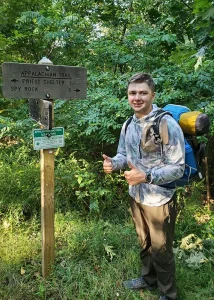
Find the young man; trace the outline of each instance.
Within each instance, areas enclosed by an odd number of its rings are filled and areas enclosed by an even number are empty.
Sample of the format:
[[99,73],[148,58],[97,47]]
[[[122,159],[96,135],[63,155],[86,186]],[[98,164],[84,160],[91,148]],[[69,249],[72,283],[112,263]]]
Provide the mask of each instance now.
[[132,198],[131,204],[132,215],[136,230],[142,249],[140,256],[142,263],[142,273],[140,278],[128,280],[123,283],[125,287],[133,290],[146,289],[153,289],[158,287],[161,293],[160,299],[164,300],[171,299],[177,299],[175,279],[175,265],[172,246],[173,242],[176,215],[175,200],[175,186],[171,187],[166,184],[174,181],[182,176],[184,171],[184,139],[182,130],[175,120],[169,115],[163,116],[160,123],[160,127],[165,136],[162,141],[154,143],[152,131],[149,129],[159,108],[153,102],[155,98],[155,86],[152,77],[146,73],[137,73],[128,81],[128,101],[134,112],[133,118],[127,128],[124,122],[121,133],[116,157],[111,158],[103,154],[104,161],[103,168],[105,173],[109,173],[130,166],[130,171],[124,171],[125,178],[129,185],[129,192]]

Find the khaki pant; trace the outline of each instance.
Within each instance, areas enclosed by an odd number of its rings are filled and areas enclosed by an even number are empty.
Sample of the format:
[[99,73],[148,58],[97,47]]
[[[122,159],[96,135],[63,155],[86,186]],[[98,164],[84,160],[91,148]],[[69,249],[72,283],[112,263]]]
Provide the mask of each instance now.
[[172,199],[167,203],[165,205],[152,207],[143,205],[132,199],[131,204],[132,215],[136,230],[142,249],[140,257],[142,262],[142,275],[148,284],[157,284],[160,291],[165,295],[171,299],[177,299],[176,285],[175,282],[175,262],[172,248],[176,216],[176,195],[174,195]]

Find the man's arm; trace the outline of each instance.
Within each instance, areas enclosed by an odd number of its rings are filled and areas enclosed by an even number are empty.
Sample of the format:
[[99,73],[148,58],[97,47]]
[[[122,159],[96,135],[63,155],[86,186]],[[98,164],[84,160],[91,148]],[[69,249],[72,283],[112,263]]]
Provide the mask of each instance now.
[[118,145],[117,152],[116,156],[112,157],[111,159],[112,171],[115,171],[125,169],[123,168],[127,167],[127,158],[126,151],[125,136],[126,132],[125,134],[126,121],[123,125],[122,129],[121,130],[120,137]]
[[[183,133],[180,127],[175,120],[168,116],[168,126],[169,140],[167,145],[163,145],[163,151],[162,155],[163,155],[162,163],[152,167],[148,167],[146,173],[136,167],[132,166],[130,171],[126,171],[124,174],[127,181],[130,185],[135,185],[146,182],[158,185],[161,185],[167,183],[172,182],[180,178],[183,174],[185,166],[185,151],[184,138]],[[151,174],[149,180],[147,178],[147,174]]]

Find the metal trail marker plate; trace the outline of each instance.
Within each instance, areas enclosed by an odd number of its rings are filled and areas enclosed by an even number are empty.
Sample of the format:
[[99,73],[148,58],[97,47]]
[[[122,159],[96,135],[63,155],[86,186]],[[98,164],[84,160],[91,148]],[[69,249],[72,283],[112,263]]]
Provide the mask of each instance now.
[[33,146],[34,150],[49,149],[55,148],[64,147],[64,128],[62,127],[56,127],[50,130],[40,129],[34,129],[33,132]]
[[29,114],[32,119],[36,121],[47,129],[52,129],[52,103],[49,101],[41,99],[30,99],[28,100],[29,104]]
[[24,98],[32,99],[36,98],[47,99],[86,99],[87,89],[87,69],[83,67],[63,66],[44,64],[36,64],[14,63],[10,62],[8,63],[3,63],[2,66],[3,88],[3,93],[4,97],[17,99]]

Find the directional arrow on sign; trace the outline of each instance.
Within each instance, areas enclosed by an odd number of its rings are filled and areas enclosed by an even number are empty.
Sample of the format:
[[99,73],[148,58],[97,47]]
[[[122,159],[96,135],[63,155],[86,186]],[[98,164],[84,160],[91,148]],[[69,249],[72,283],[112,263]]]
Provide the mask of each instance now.
[[2,63],[2,88],[4,97],[18,99],[24,98],[31,99],[65,99],[69,100],[82,99],[86,99],[87,95],[87,69],[83,67],[69,66],[60,66],[41,64],[8,63],[7,63]]

